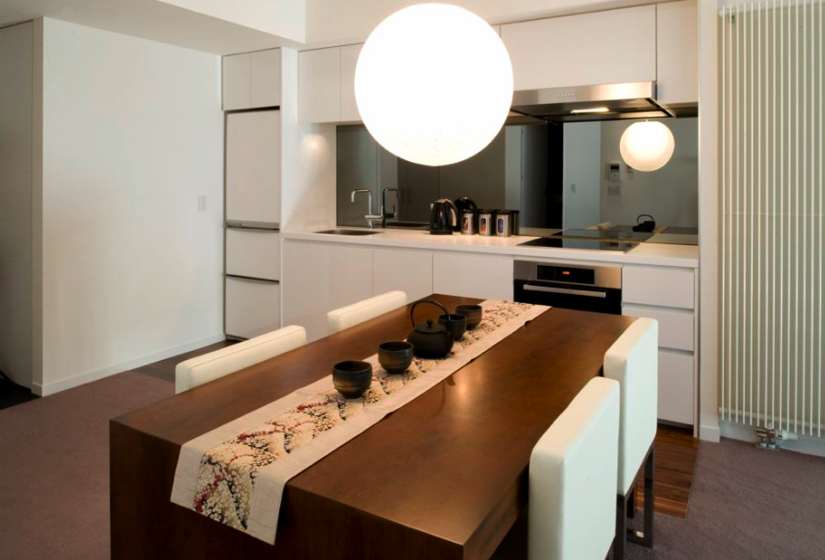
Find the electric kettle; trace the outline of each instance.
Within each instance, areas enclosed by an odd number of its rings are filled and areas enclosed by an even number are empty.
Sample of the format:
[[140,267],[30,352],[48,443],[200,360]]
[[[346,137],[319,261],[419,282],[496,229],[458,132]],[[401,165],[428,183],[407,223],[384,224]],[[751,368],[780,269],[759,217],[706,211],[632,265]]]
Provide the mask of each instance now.
[[435,201],[432,205],[430,224],[430,233],[436,235],[451,235],[455,229],[459,226],[459,218],[458,211],[454,203],[448,199],[440,199]]

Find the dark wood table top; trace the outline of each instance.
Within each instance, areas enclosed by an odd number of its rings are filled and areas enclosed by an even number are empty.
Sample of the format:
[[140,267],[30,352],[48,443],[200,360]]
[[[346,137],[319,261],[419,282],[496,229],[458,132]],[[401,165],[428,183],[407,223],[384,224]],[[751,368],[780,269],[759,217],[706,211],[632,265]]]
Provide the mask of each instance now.
[[[630,318],[552,308],[441,383],[292,479],[286,487],[276,547],[237,540],[253,538],[168,503],[190,517],[196,536],[188,540],[196,549],[200,540],[210,540],[213,553],[219,533],[250,552],[270,551],[269,558],[381,558],[392,552],[392,558],[489,558],[526,504],[527,467],[533,445],[590,379],[600,374],[605,352],[634,319]],[[141,557],[127,552],[129,535],[124,527],[114,528],[118,515],[127,515],[134,524],[135,512],[116,510],[115,486],[120,468],[128,479],[129,461],[147,461],[147,451],[136,454],[130,449],[144,440],[164,443],[169,454],[188,441],[329,374],[333,364],[344,359],[360,359],[375,353],[381,341],[405,338],[410,332],[409,306],[325,338],[297,350],[112,421],[113,553],[116,557]],[[431,297],[451,308],[460,303],[476,303],[476,299],[437,295]],[[175,469],[159,477],[167,500]],[[416,313],[435,315],[421,305]],[[165,458],[165,471],[175,461]]]

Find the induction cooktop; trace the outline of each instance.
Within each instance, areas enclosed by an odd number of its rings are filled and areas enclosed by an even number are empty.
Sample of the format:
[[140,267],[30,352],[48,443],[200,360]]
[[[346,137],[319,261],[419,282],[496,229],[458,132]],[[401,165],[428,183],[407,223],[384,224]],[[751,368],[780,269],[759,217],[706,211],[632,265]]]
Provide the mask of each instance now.
[[598,240],[639,242],[647,240],[654,235],[652,232],[635,232],[630,228],[623,229],[615,228],[608,230],[568,229],[567,229],[552,235],[555,237],[568,238],[585,238]]
[[586,239],[555,237],[548,237],[546,238],[539,238],[518,244],[521,246],[526,246],[588,250],[626,252],[636,247],[636,243],[606,241],[595,239]]

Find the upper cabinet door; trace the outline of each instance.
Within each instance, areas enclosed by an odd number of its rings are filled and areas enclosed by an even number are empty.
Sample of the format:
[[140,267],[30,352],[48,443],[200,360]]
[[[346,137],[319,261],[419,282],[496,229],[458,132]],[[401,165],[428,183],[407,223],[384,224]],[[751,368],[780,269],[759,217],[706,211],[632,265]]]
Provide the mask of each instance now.
[[666,105],[691,104],[698,103],[698,9],[696,0],[682,1],[657,5],[657,52],[658,56],[657,65],[657,99]]
[[656,80],[656,6],[645,6],[502,25],[501,34],[513,63],[515,90],[522,90]]
[[280,106],[280,80],[281,68],[280,49],[273,49],[251,53],[251,108]]
[[252,222],[271,224],[280,224],[280,114],[278,110],[228,114],[226,122],[226,217],[228,221],[247,223]]
[[362,44],[341,47],[340,52],[340,118],[341,122],[361,121],[361,117],[357,107],[354,90],[354,85],[355,73],[358,57],[363,46]]
[[251,108],[251,54],[237,54],[239,55],[224,56],[222,60],[223,111]]
[[299,82],[298,118],[301,123],[339,122],[340,118],[341,65],[340,48],[329,48],[309,51],[299,52],[298,78]]

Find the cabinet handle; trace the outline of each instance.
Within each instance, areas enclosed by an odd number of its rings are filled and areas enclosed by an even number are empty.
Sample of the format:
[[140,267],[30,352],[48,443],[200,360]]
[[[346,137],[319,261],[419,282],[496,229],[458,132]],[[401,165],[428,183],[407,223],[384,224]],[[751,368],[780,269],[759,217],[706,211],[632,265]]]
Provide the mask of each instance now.
[[552,293],[572,295],[596,298],[604,299],[608,296],[606,292],[598,291],[591,291],[560,288],[541,286],[526,284],[524,286],[524,290],[528,291]]

